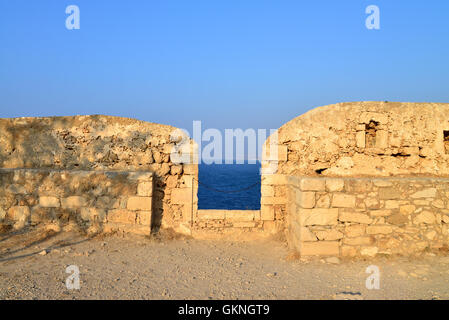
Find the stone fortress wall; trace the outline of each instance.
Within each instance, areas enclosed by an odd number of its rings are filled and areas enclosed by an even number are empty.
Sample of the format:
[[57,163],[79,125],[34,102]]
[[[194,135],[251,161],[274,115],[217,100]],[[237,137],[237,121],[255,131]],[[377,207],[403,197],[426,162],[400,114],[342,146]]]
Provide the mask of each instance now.
[[[273,215],[279,231],[285,231],[290,245],[302,255],[340,255],[347,256],[401,253],[410,254],[426,250],[448,248],[449,237],[446,225],[449,221],[448,199],[449,189],[449,104],[432,103],[354,102],[327,106],[314,109],[288,122],[279,129],[276,144],[268,139],[265,145],[267,152],[263,168],[275,164],[279,170],[274,174],[263,174],[262,182],[261,215]],[[269,148],[277,148],[278,157],[274,161],[270,155]]]
[[[197,206],[197,193],[192,184],[193,178],[198,176],[198,166],[191,164],[179,164],[172,161],[170,154],[175,143],[171,137],[174,127],[125,118],[95,115],[87,116],[0,119],[0,166],[1,170],[0,213],[3,222],[19,226],[16,222],[23,218],[27,224],[38,217],[37,212],[43,211],[47,216],[62,217],[78,215],[73,221],[83,220],[88,215],[105,216],[106,221],[99,217],[95,222],[132,221],[136,213],[135,223],[151,220],[151,229],[169,228],[182,233],[190,232],[193,212]],[[143,184],[139,184],[134,180],[135,175],[151,176],[153,189],[145,195],[141,194]],[[136,211],[151,212],[151,217],[141,215]],[[102,203],[108,197],[109,204]],[[151,196],[151,201],[143,198]]]

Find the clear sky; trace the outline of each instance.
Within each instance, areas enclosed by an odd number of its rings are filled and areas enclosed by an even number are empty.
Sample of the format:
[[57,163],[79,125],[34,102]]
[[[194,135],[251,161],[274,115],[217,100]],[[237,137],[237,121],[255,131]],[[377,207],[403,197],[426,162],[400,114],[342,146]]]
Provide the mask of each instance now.
[[[0,117],[69,115],[80,114],[105,114],[129,117],[191,129],[193,120],[202,120],[204,128],[276,128],[298,115],[317,106],[347,101],[374,100],[425,102],[449,102],[449,1],[349,0],[342,1],[258,0],[148,0],[144,1],[56,0],[0,0]],[[368,30],[365,26],[365,8],[372,3],[380,8],[380,30]],[[65,8],[73,3],[80,8],[80,30],[67,30]]]

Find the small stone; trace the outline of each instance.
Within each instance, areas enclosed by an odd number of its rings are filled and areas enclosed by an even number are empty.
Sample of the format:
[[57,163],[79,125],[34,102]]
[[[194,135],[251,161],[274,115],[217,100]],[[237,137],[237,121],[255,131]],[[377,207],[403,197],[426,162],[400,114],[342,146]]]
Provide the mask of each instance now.
[[326,262],[329,263],[334,264],[338,264],[340,263],[340,259],[337,257],[330,257],[326,259]]
[[47,253],[48,253],[46,249],[42,250],[40,253],[39,251],[39,255],[47,255]]

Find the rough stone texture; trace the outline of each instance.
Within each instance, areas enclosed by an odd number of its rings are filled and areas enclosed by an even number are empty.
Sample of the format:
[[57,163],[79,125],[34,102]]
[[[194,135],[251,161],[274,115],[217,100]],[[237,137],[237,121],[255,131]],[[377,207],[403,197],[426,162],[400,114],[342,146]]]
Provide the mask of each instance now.
[[[170,135],[177,129],[170,126],[146,122],[133,119],[99,115],[87,116],[0,119],[0,168],[25,168],[57,170],[110,171],[133,171],[154,174],[154,180],[151,186],[144,182],[138,183],[136,196],[152,197],[153,226],[156,230],[162,227],[184,232],[187,227],[191,226],[191,211],[197,211],[197,185],[191,181],[198,176],[198,166],[194,163],[174,163],[170,153],[178,140]],[[31,191],[25,182],[12,181],[7,184],[1,184],[12,194],[27,194]],[[185,188],[191,196],[189,201],[175,202],[171,199],[172,191]],[[76,208],[83,204],[74,200],[60,198],[61,208],[69,209]],[[55,200],[50,198],[42,198],[42,206],[55,208],[59,207]],[[194,160],[195,146],[191,140],[186,152],[190,154],[190,161]],[[111,186],[113,195],[118,193],[117,187]],[[61,188],[66,183],[61,179]],[[126,194],[128,187],[123,187]]]
[[68,225],[75,225],[79,230],[88,231],[90,227],[100,232],[130,232],[149,235],[151,231],[152,209],[152,197],[137,197],[137,187],[139,183],[153,184],[153,174],[146,172],[100,171],[29,169],[0,169],[0,186],[8,186],[14,184],[22,185],[28,191],[23,194],[20,190],[6,187],[0,188],[0,212],[8,212],[0,217],[0,223],[4,225],[12,225],[16,230],[28,225],[47,224],[58,225],[62,227]]
[[[302,179],[309,181],[309,177],[288,177],[287,193],[288,199],[286,224],[288,244],[302,255],[322,255],[363,256],[372,257],[378,254],[400,254],[407,255],[420,253],[425,250],[449,248],[449,209],[444,209],[449,207],[449,178],[423,177],[398,177],[382,178],[382,184],[378,178],[363,177],[357,178],[338,178],[344,186],[336,188],[329,188],[320,195],[334,199],[329,208],[319,208],[317,202],[314,208],[303,208],[303,199],[297,196],[303,186]],[[396,200],[382,200],[386,189],[396,190],[401,197]],[[334,184],[334,178],[319,178],[325,186]],[[427,201],[417,200],[412,195],[419,195],[420,200],[423,196]],[[332,180],[331,184],[326,182]]]

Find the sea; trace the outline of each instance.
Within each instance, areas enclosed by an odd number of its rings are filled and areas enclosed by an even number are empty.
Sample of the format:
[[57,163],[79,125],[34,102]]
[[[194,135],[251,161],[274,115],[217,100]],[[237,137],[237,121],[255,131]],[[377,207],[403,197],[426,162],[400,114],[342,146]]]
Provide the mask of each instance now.
[[260,210],[260,179],[260,162],[256,164],[200,164],[199,167],[198,209],[218,209],[241,210]]

